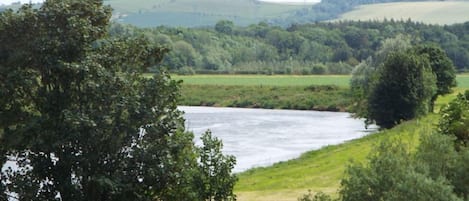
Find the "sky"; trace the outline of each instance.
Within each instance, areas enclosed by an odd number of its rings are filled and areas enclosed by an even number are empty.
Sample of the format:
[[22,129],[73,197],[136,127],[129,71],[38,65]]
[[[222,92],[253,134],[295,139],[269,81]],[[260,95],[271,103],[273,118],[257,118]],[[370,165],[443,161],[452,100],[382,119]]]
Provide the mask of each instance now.
[[[319,0],[260,0],[263,1],[274,2],[279,3],[283,3],[281,2],[288,3],[310,3],[319,2]],[[45,0],[0,0],[0,4],[2,4],[7,5],[12,3],[15,2],[21,1],[21,3],[29,3],[30,1],[33,3],[43,2]]]
[[[14,2],[22,1],[20,2],[22,3],[28,3],[31,1],[29,0],[0,0],[0,4],[8,5]],[[32,4],[33,3],[43,2],[43,0],[31,0]]]

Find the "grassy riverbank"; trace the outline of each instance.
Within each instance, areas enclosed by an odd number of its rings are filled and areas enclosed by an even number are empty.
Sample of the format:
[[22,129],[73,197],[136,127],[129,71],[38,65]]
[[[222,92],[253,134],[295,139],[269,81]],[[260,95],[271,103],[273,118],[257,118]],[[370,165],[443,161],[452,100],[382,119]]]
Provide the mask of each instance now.
[[354,140],[338,145],[325,147],[319,150],[308,152],[304,154],[298,159],[278,163],[270,167],[253,169],[239,174],[239,180],[235,188],[235,191],[240,201],[291,201],[295,200],[309,190],[313,192],[323,191],[329,194],[336,195],[347,164],[351,161],[364,162],[372,147],[382,141],[397,138],[414,146],[418,145],[419,134],[431,131],[438,119],[438,115],[432,114],[420,119],[407,122],[400,125],[392,129],[370,135],[360,139]]
[[[337,191],[340,186],[340,181],[343,177],[346,166],[352,161],[360,163],[365,162],[366,158],[373,147],[383,141],[394,139],[399,139],[412,147],[417,147],[419,143],[419,139],[422,134],[427,134],[433,131],[439,118],[439,114],[429,114],[422,118],[406,122],[399,125],[392,129],[383,131],[338,145],[328,146],[318,150],[307,152],[297,159],[278,163],[270,167],[253,169],[239,174],[239,180],[235,188],[237,194],[240,201],[293,201],[310,190],[314,192],[322,191],[332,195],[337,196]],[[439,98],[436,104],[437,110],[455,97],[458,92],[462,92],[469,88],[466,86],[455,89],[455,93]]]
[[181,89],[182,97],[180,105],[197,106],[237,107],[248,108],[283,109],[311,110],[326,111],[346,111],[351,102],[350,96],[347,88],[330,85],[314,86],[235,86],[213,85],[190,85],[184,84]]
[[[302,76],[282,75],[278,76],[256,75],[202,75],[182,76],[174,75],[172,79],[184,81],[181,87],[182,98],[179,102],[180,105],[201,106],[236,107],[278,109],[322,110],[333,111],[347,111],[347,108],[352,104],[348,90],[350,79],[350,75],[316,75]],[[457,76],[458,86],[461,88],[469,88],[469,74],[462,74]]]
[[254,75],[197,75],[193,76],[173,76],[173,79],[184,81],[181,89],[182,97],[180,105],[199,106],[237,107],[252,108],[281,109],[314,110],[325,111],[346,111],[351,103],[350,97],[348,93],[348,85],[350,76],[276,76]]
[[[330,146],[303,154],[300,158],[284,162],[281,162],[269,167],[253,169],[239,174],[239,180],[235,188],[239,201],[293,201],[310,190],[314,192],[321,191],[331,194],[336,195],[347,164],[352,160],[356,162],[364,162],[372,147],[382,141],[394,138],[398,138],[414,147],[418,146],[420,134],[431,132],[438,120],[438,114],[430,114],[420,119],[406,122],[392,129],[373,134],[360,139],[350,141],[340,145]],[[276,105],[272,108],[283,108],[277,102],[287,101],[300,105],[298,100],[310,101],[316,99],[321,99],[325,104],[347,99],[348,82],[351,76],[250,76],[216,75],[205,76],[199,75],[197,76],[176,76],[172,78],[184,80],[182,91],[184,101],[192,101],[194,105],[201,104],[220,106],[237,106],[231,103],[259,103],[255,105],[260,107],[262,101],[270,102],[269,106]],[[453,94],[439,98],[436,104],[436,110],[450,101],[456,94],[469,88],[469,74],[457,75],[458,87]],[[321,85],[335,83],[341,87],[333,87],[336,92],[332,92],[317,86],[307,88],[312,84]],[[313,90],[315,87],[322,90]],[[345,105],[350,104],[345,101]],[[252,106],[256,104],[246,104]]]

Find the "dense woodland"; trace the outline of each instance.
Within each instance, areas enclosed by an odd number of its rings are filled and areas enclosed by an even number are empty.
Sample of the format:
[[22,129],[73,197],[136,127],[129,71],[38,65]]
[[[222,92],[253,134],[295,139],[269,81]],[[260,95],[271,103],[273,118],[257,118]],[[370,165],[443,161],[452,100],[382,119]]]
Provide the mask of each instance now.
[[206,28],[180,28],[160,27],[148,29],[140,29],[127,25],[113,24],[110,30],[111,34],[120,36],[145,35],[157,44],[167,47],[171,50],[164,60],[162,65],[168,67],[171,71],[183,74],[202,73],[232,73],[243,74],[247,73],[278,74],[349,74],[357,64],[373,55],[381,46],[384,39],[393,38],[401,35],[411,41],[412,45],[431,43],[437,44],[444,50],[459,71],[466,71],[469,66],[469,23],[444,26],[423,24],[410,21],[396,21],[391,19],[383,22],[374,21],[360,22],[344,22],[330,23],[298,24],[285,28],[261,23],[240,28],[229,21],[220,21],[214,27]]

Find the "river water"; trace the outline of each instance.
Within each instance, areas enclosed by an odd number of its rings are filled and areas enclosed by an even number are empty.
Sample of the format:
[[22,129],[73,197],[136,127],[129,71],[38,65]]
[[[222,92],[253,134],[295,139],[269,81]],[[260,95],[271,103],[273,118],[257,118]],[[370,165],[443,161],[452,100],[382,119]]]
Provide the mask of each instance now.
[[186,120],[186,130],[194,132],[197,146],[201,144],[200,135],[210,128],[213,135],[223,140],[224,147],[223,152],[235,156],[237,160],[237,164],[233,171],[236,172],[241,172],[254,167],[267,166],[277,162],[283,161],[299,157],[303,153],[312,150],[318,149],[324,146],[337,144],[354,139],[359,138],[376,130],[376,128],[365,129],[365,126],[362,120],[351,118],[349,113],[339,112],[328,112],[284,110],[253,109],[231,108],[199,107],[192,107],[182,106],[178,108],[185,112],[184,116]]

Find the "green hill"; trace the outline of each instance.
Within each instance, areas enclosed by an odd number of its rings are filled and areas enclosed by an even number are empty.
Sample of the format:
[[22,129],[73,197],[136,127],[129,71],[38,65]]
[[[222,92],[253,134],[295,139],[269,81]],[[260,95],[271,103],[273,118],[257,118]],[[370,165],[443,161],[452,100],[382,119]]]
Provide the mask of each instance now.
[[269,3],[262,2],[255,0],[160,0],[136,0],[132,1],[126,0],[107,0],[105,2],[111,5],[115,9],[114,16],[120,21],[124,23],[128,23],[142,27],[146,27],[164,25],[189,27],[202,26],[213,26],[218,20],[230,20],[234,22],[238,25],[243,25],[256,24],[259,22],[284,16],[293,11],[312,6],[307,4],[301,5],[293,5]]
[[441,24],[439,25],[448,24],[461,23],[469,20],[469,1],[434,1],[430,2],[409,2],[387,3],[364,5],[360,6],[352,11],[345,13],[335,21],[340,20],[379,20],[388,19],[405,20],[410,19],[413,21],[417,21],[432,24]]

